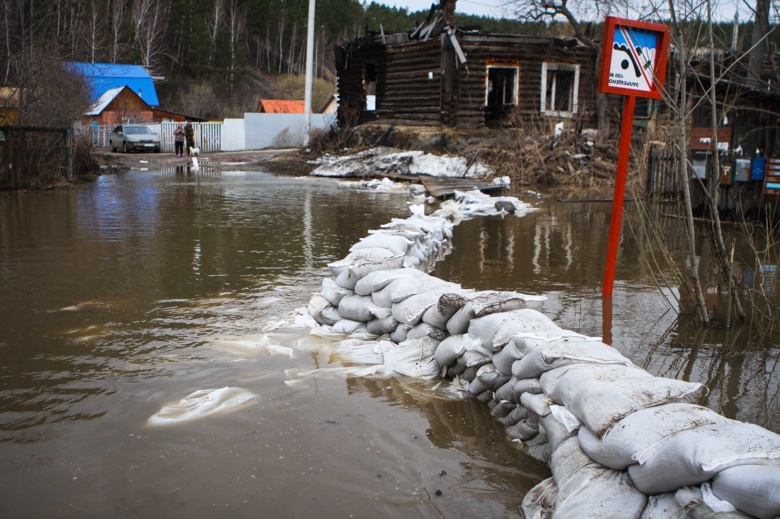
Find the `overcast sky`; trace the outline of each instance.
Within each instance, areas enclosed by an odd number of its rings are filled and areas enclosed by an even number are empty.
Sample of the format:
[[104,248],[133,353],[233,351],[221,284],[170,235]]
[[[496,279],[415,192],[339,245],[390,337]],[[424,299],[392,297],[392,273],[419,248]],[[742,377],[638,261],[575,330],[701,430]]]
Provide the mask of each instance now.
[[[512,18],[512,0],[457,0],[456,12],[479,15],[490,16],[497,18]],[[751,18],[749,9],[744,5],[743,0],[715,0],[713,4],[717,19],[724,20],[732,20],[736,9],[739,8],[740,22],[748,22]],[[378,3],[398,7],[406,7],[410,12],[429,9],[434,0],[374,0]],[[751,4],[755,5],[755,0],[747,0]],[[369,2],[371,0],[363,0]]]

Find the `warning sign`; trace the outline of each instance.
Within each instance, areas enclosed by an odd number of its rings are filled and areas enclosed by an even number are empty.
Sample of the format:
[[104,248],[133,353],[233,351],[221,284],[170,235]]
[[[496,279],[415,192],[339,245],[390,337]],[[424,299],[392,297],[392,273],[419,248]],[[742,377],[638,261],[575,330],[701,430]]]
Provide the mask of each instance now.
[[665,25],[608,17],[605,23],[605,31],[602,51],[599,84],[599,91],[602,92],[660,99],[664,76],[668,43],[668,34]]

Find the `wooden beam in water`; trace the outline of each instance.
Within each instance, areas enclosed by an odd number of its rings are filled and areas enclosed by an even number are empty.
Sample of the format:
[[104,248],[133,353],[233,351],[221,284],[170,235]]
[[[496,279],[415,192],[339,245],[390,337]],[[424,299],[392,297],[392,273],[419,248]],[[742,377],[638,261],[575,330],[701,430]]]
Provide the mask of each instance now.
[[454,195],[455,191],[464,191],[478,190],[486,193],[496,191],[500,191],[505,188],[500,185],[463,178],[439,177],[420,177],[420,180],[430,195],[436,198],[442,199],[450,197]]

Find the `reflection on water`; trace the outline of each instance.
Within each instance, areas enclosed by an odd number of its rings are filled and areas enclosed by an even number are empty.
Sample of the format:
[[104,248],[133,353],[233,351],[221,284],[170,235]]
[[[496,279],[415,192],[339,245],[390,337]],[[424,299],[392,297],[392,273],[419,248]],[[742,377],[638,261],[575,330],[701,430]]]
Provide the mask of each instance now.
[[[0,513],[16,517],[100,517],[129,515],[211,517],[304,516],[510,517],[526,491],[550,473],[510,442],[485,405],[473,400],[457,401],[436,385],[397,378],[362,378],[345,375],[331,349],[336,339],[310,336],[295,328],[272,329],[268,323],[293,322],[292,310],[305,305],[327,275],[326,263],[343,258],[352,244],[393,217],[407,217],[407,196],[342,189],[330,181],[282,178],[251,172],[210,172],[204,167],[197,175],[190,171],[138,172],[102,177],[96,184],[71,191],[0,196],[0,422],[0,458],[9,482],[0,489]],[[482,218],[464,222],[455,229],[454,250],[432,273],[470,288],[509,290],[549,296],[539,307],[564,327],[587,335],[608,337],[625,355],[655,374],[704,382],[712,389],[704,404],[731,416],[779,430],[775,347],[746,351],[750,333],[738,327],[702,330],[679,321],[653,286],[632,241],[624,235],[611,307],[600,295],[609,220],[608,204],[563,204],[543,199],[528,217]],[[257,395],[254,403],[231,412],[163,428],[146,427],[148,418],[199,389],[236,387]]]

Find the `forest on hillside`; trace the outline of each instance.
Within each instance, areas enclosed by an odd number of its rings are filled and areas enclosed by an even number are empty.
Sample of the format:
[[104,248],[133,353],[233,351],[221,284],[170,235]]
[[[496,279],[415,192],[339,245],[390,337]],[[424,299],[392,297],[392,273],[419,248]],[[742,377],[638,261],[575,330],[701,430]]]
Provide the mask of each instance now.
[[[243,112],[255,110],[259,98],[302,98],[306,46],[307,0],[52,0],[44,3],[31,0],[1,0],[0,5],[0,32],[3,36],[0,54],[0,86],[22,87],[33,91],[36,84],[51,85],[51,72],[42,76],[41,72],[54,63],[73,61],[141,64],[162,80],[157,84],[160,101],[167,109],[204,117],[240,116]],[[363,4],[357,0],[318,0],[316,12],[315,110],[333,94],[335,80],[334,47],[342,42],[372,31],[398,32],[411,30],[425,19],[427,11],[411,12],[402,8],[391,8],[374,2]],[[571,36],[567,23],[532,23],[457,14],[458,25],[495,33],[558,36]],[[593,25],[587,29],[597,40],[601,26]],[[726,38],[732,31],[725,25],[720,32]]]

